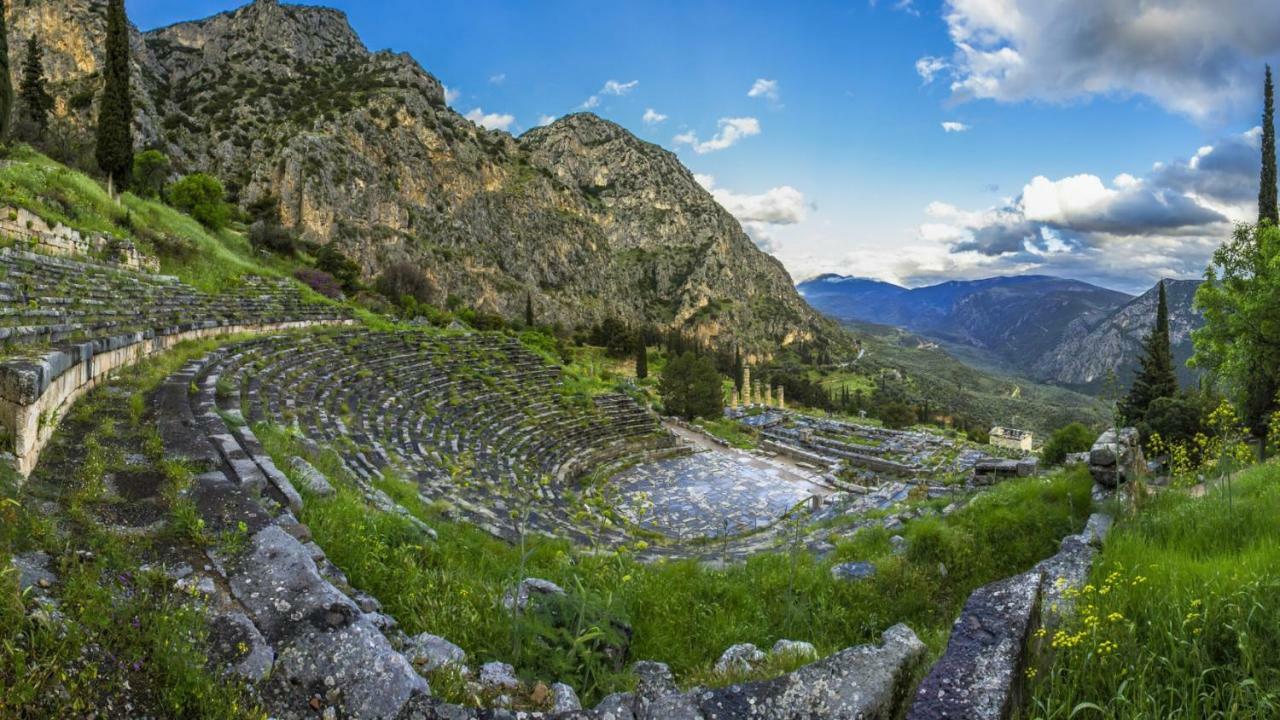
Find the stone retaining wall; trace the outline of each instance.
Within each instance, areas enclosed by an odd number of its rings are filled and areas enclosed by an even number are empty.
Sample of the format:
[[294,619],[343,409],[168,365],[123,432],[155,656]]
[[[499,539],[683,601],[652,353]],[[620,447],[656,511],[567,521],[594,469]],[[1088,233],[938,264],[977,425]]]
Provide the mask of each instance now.
[[63,413],[74,401],[100,383],[114,371],[171,348],[180,342],[243,333],[259,334],[320,325],[351,325],[353,320],[333,320],[227,325],[207,324],[169,328],[159,332],[140,332],[98,340],[51,352],[37,359],[10,362],[0,367],[0,423],[8,433],[11,452],[16,456],[16,470],[25,477],[35,466],[40,452],[52,436]]
[[83,256],[104,259],[132,269],[157,272],[160,266],[156,258],[142,254],[129,240],[102,234],[85,234],[64,225],[49,222],[26,209],[13,207],[0,207],[0,235],[14,239],[26,244],[30,249],[45,254],[67,256]]

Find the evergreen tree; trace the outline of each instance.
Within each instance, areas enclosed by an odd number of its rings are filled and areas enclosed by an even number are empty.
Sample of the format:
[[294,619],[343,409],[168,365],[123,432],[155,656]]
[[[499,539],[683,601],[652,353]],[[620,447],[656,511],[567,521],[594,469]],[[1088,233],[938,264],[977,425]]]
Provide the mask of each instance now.
[[1280,210],[1277,206],[1278,200],[1277,191],[1276,144],[1274,117],[1274,97],[1271,68],[1267,65],[1264,89],[1264,111],[1262,123],[1262,139],[1261,144],[1262,162],[1259,197],[1259,221],[1269,220],[1274,224],[1280,224]]
[[54,100],[47,90],[43,67],[43,50],[34,34],[28,38],[19,95],[21,111],[20,117],[28,125],[32,139],[42,138],[48,129],[49,117],[54,108]]
[[1175,396],[1179,390],[1177,376],[1173,365],[1165,284],[1163,280],[1158,284],[1158,302],[1156,324],[1146,342],[1140,370],[1124,403],[1123,414],[1129,422],[1136,422],[1144,419],[1151,404],[1156,399]]
[[723,412],[723,395],[720,375],[709,358],[689,353],[684,353],[669,360],[662,372],[659,388],[666,413],[690,420],[700,417],[712,418],[717,417]]
[[535,321],[533,306],[531,296],[528,292],[526,295],[525,318],[525,325],[530,328],[534,327]]
[[123,0],[109,0],[108,8],[105,62],[103,71],[105,80],[99,110],[96,155],[99,167],[113,183],[123,188],[128,185],[133,166],[133,106],[130,91],[130,51],[128,23]]
[[11,68],[8,45],[7,12],[7,4],[4,0],[0,0],[0,141],[8,139],[13,112],[14,94],[11,78]]
[[735,348],[735,353],[733,369],[733,379],[736,390],[741,393],[743,389],[744,375],[744,366],[739,346]]
[[636,335],[636,359],[635,361],[637,378],[642,380],[647,378],[649,374],[648,370],[647,347],[644,333],[638,332]]

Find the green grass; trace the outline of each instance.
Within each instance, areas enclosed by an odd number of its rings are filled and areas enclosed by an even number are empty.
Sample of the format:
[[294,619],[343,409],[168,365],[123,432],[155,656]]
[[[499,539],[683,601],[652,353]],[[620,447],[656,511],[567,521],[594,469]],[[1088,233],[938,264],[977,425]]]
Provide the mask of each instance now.
[[[165,458],[156,430],[146,414],[146,395],[187,360],[212,350],[217,340],[182,343],[169,352],[123,371],[115,383],[94,390],[72,408],[33,476],[21,493],[12,474],[0,473],[0,718],[86,717],[91,714],[196,718],[262,718],[241,686],[207,667],[206,613],[173,590],[171,580],[158,571],[141,569],[142,558],[162,543],[190,544],[201,540],[191,502],[178,501],[178,492],[191,481],[190,470]],[[128,453],[142,454],[150,471],[162,474],[161,496],[175,523],[159,537],[122,538],[107,531],[93,511],[115,501],[105,496],[104,474],[122,471]],[[30,593],[20,594],[11,556],[33,550],[47,551],[60,581],[53,589],[66,623],[53,620]],[[61,512],[48,515],[40,502],[55,502]]]
[[748,450],[757,447],[757,440],[755,436],[744,428],[739,422],[726,418],[697,420],[695,424],[712,435],[725,441],[734,448]]
[[1280,465],[1268,464],[1244,472],[1229,489],[1221,484],[1199,500],[1179,492],[1165,492],[1136,516],[1126,519],[1112,534],[1092,573],[1091,586],[1080,596],[1077,617],[1059,636],[1044,639],[1049,647],[1059,646],[1050,666],[1040,669],[1027,718],[1186,718],[1280,718],[1280,548]]
[[[473,526],[444,521],[432,509],[412,500],[413,486],[384,487],[440,532],[438,542],[426,542],[405,519],[371,510],[351,483],[331,450],[313,462],[342,489],[332,499],[308,498],[302,517],[331,558],[358,587],[376,596],[409,633],[430,632],[446,637],[468,651],[474,664],[498,659],[513,663],[527,680],[563,680],[574,685],[589,703],[633,683],[624,666],[613,666],[583,648],[579,638],[516,622],[501,606],[502,594],[522,576],[544,577],[568,589],[589,617],[625,620],[634,630],[629,659],[652,659],[668,663],[683,684],[716,681],[710,666],[729,645],[746,641],[767,648],[780,638],[810,641],[824,654],[876,639],[891,624],[907,622],[938,653],[960,606],[974,587],[1023,570],[1054,552],[1061,537],[1080,528],[1089,511],[1090,478],[1081,471],[1007,483],[990,491],[947,519],[924,519],[909,524],[905,531],[913,549],[904,556],[893,555],[885,531],[864,531],[823,561],[802,550],[761,555],[719,571],[691,560],[640,564],[629,551],[596,554],[553,539],[529,538],[526,558],[518,547],[495,539]],[[300,442],[283,428],[260,426],[254,429],[280,467],[288,467],[289,456],[304,454]],[[829,574],[832,563],[853,559],[875,561],[879,570],[874,579],[861,583],[836,583]]]

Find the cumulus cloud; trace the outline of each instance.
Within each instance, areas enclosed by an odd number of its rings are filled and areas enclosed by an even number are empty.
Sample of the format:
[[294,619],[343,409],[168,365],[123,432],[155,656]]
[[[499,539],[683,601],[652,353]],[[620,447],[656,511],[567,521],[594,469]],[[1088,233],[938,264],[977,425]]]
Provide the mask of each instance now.
[[[987,209],[972,211],[935,201],[925,209],[929,220],[918,227],[917,239],[932,249],[933,265],[906,272],[916,282],[942,277],[946,272],[1038,272],[1082,278],[1133,291],[1148,287],[1162,276],[1200,276],[1212,251],[1229,235],[1234,222],[1251,220],[1256,214],[1258,133],[1252,130],[1201,148],[1186,159],[1156,164],[1143,176],[1122,173],[1108,182],[1091,173],[1053,179],[1039,175],[1026,183],[1019,194]],[[939,248],[945,248],[949,262],[936,262]]]
[[945,69],[952,74],[952,96],[959,101],[981,99],[1014,102],[1031,99],[1066,101],[1098,95],[1146,95],[1170,110],[1202,121],[1256,103],[1262,60],[1280,54],[1280,3],[1270,0],[1132,2],[1115,0],[947,0],[944,15],[955,51],[950,59],[924,57],[915,66],[927,84]]
[[635,89],[639,84],[638,80],[626,82],[621,82],[610,78],[602,87],[600,91],[590,97],[583,103],[583,107],[587,109],[592,109],[598,107],[601,101],[601,96],[625,96]]
[[489,80],[488,80],[490,84],[499,85],[504,84],[508,76],[504,73],[500,73],[490,76]]
[[779,83],[775,80],[770,80],[761,78],[756,80],[748,92],[748,97],[753,98],[764,98],[771,102],[776,103],[780,100],[780,88]]
[[809,206],[803,193],[790,186],[779,186],[757,195],[741,194],[717,186],[713,175],[695,174],[695,180],[713,195],[716,201],[739,221],[747,233],[759,247],[767,252],[775,252],[780,248],[774,232],[780,227],[802,223],[807,219]]
[[464,117],[468,120],[489,130],[493,130],[508,131],[515,120],[514,116],[509,114],[489,113],[485,113],[482,108],[477,107],[466,114]]
[[945,133],[961,133],[969,130],[970,126],[962,122],[950,121],[945,121],[940,124]]
[[936,57],[926,56],[916,61],[915,68],[925,84],[930,84],[942,72],[947,69],[948,64],[944,59]]
[[760,134],[761,128],[759,121],[755,118],[749,117],[742,118],[723,118],[719,120],[717,133],[708,141],[700,141],[696,133],[692,130],[679,134],[673,138],[673,142],[678,145],[688,145],[696,154],[705,154],[729,148],[743,139]]
[[458,90],[442,84],[444,91],[445,100],[447,104],[452,104],[459,99],[461,92]]
[[651,108],[647,108],[644,113],[642,119],[645,124],[652,125],[660,124],[668,119],[667,115],[658,112]]

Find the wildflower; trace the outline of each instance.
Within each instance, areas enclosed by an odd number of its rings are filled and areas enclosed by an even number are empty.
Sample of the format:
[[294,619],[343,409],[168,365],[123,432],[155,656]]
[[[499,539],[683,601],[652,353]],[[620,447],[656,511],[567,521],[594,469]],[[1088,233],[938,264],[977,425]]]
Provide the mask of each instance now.
[[1119,622],[1124,620],[1124,616],[1118,612],[1113,612],[1108,615],[1108,620],[1112,622]]
[[1034,679],[1037,675],[1037,669],[1034,667],[1028,667],[1026,670],[1026,677],[1029,679]]
[[1037,629],[1034,635],[1037,638],[1044,638],[1047,633],[1047,628],[1042,627]]

